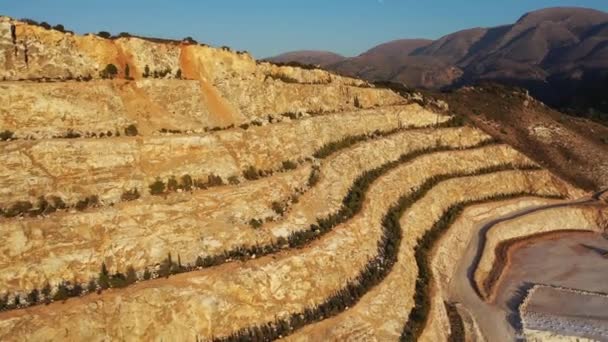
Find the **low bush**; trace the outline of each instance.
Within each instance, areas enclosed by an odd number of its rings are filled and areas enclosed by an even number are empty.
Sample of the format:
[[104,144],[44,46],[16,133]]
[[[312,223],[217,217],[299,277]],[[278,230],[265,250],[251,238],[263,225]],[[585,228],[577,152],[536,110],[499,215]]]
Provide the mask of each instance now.
[[180,188],[186,191],[191,191],[193,188],[194,183],[192,178],[191,176],[186,174],[181,177],[181,181]]
[[244,178],[248,180],[256,180],[260,178],[260,175],[257,169],[253,166],[249,166],[243,173]]
[[224,185],[224,183],[221,177],[217,175],[211,174],[208,177],[207,186],[211,187],[215,186],[219,186]]
[[263,221],[259,219],[251,219],[249,223],[249,225],[255,229],[262,227],[263,223]]
[[100,73],[100,77],[104,79],[112,79],[118,75],[118,71],[117,67],[113,64],[108,64]]
[[0,141],[5,141],[10,140],[14,138],[14,134],[13,132],[8,130],[3,130],[5,131],[0,132]]
[[138,135],[138,131],[136,126],[133,124],[129,124],[124,130],[125,135],[128,136],[136,136]]
[[18,201],[11,206],[7,209],[5,211],[4,215],[7,217],[15,217],[23,215],[29,212],[33,207],[32,203],[31,203],[27,201]]
[[288,160],[282,162],[282,166],[283,170],[293,170],[297,168],[298,166],[298,164],[292,161]]
[[279,203],[281,202],[274,201],[271,205],[273,211],[277,214],[282,216],[285,212],[286,209],[286,205],[283,203]]
[[125,191],[121,196],[121,200],[124,201],[131,201],[139,199],[141,197],[139,192],[137,188],[133,188],[133,189]]
[[76,209],[82,211],[90,207],[94,207],[98,205],[99,205],[99,201],[98,196],[94,195],[92,195],[88,197],[77,202],[75,206]]
[[173,176],[171,176],[168,181],[167,184],[166,189],[167,187],[167,191],[174,192],[178,190],[179,186],[179,185],[175,177]]
[[110,32],[104,31],[99,31],[97,35],[102,38],[108,39],[112,36]]
[[165,183],[159,178],[157,178],[156,181],[149,186],[151,196],[152,195],[160,195],[164,194],[165,190]]

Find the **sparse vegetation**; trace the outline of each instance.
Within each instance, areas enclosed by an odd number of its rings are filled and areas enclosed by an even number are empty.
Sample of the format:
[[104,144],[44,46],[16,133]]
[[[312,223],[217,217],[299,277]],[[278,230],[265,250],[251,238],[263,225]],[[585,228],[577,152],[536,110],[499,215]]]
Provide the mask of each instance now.
[[258,170],[253,166],[249,166],[243,173],[244,178],[251,181],[254,180],[256,180],[260,178],[260,174]]
[[125,191],[121,196],[121,200],[124,201],[131,201],[139,199],[141,197],[139,192],[137,188],[133,188],[133,189]]
[[156,181],[149,186],[151,195],[161,195],[165,193],[165,184],[161,179],[157,178]]
[[100,77],[104,79],[112,79],[116,77],[118,73],[118,71],[117,67],[113,64],[108,64],[100,73]]
[[10,140],[14,138],[14,134],[13,132],[8,130],[3,130],[5,131],[0,132],[0,141],[5,141]]
[[124,132],[126,136],[136,136],[138,135],[138,131],[136,126],[133,124],[131,124],[125,128]]

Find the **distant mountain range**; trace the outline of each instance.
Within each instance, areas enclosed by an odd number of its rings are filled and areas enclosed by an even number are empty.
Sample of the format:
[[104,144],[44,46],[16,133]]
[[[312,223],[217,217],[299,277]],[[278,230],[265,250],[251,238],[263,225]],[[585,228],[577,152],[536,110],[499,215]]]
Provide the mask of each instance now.
[[267,59],[276,62],[293,61],[308,64],[315,64],[338,73],[374,81],[389,81],[403,83],[412,87],[436,89],[470,84],[483,80],[498,81],[525,87],[531,90],[533,94],[549,104],[561,107],[587,108],[591,105],[608,113],[608,13],[591,9],[559,7],[540,10],[525,14],[514,24],[488,28],[475,28],[452,33],[437,40],[411,39],[398,40],[379,45],[356,57],[348,58],[330,52],[314,51],[292,52]]

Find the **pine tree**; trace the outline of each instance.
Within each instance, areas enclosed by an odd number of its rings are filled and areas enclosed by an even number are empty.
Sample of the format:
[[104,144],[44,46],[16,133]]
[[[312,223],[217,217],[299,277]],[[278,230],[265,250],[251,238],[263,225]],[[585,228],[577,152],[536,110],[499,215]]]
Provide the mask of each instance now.
[[109,273],[106,267],[105,263],[102,263],[102,266],[98,282],[101,289],[108,289],[110,286],[110,282]]

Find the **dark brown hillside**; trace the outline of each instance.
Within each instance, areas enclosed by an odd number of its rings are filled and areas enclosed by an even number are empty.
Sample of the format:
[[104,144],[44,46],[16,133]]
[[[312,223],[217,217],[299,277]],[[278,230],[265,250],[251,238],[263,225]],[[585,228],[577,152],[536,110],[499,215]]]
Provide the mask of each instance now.
[[468,118],[472,123],[500,140],[513,146],[541,164],[586,190],[596,190],[608,186],[608,128],[587,119],[571,117],[556,111],[527,95],[525,90],[493,84],[486,84],[481,86],[467,87],[448,93],[432,93],[428,96],[440,98],[449,103],[451,111]]

